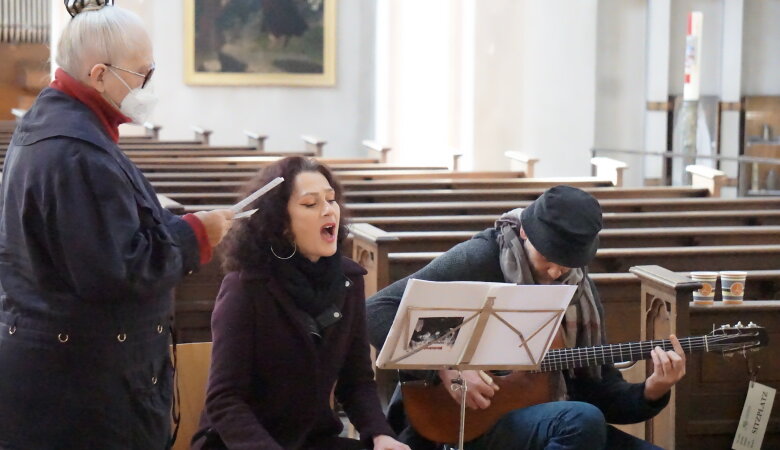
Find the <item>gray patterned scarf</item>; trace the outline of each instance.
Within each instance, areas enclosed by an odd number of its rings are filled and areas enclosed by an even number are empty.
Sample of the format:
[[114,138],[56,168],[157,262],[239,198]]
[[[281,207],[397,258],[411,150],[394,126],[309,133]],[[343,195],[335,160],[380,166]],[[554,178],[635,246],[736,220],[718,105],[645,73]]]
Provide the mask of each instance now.
[[[553,284],[577,285],[577,289],[565,314],[564,322],[561,328],[562,335],[565,345],[570,348],[594,346],[603,344],[601,321],[591,287],[582,268],[572,268],[562,279],[554,281]],[[499,232],[497,236],[497,241],[500,251],[500,265],[506,282],[520,284],[536,284],[522,241],[519,236],[522,208],[517,208],[502,215],[495,223],[495,227]],[[587,374],[596,379],[600,379],[600,367],[595,366],[587,369]],[[560,382],[557,399],[565,399],[565,383]]]

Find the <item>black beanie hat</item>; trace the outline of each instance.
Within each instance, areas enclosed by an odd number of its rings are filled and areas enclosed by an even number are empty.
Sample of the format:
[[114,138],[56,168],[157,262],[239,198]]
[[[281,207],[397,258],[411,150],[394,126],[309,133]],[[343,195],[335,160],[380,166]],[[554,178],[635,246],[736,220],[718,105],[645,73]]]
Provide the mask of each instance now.
[[522,227],[531,243],[547,260],[568,268],[577,268],[587,266],[595,255],[599,245],[598,233],[602,228],[602,212],[598,201],[591,195],[579,189],[563,184],[549,189],[522,211],[521,218]]

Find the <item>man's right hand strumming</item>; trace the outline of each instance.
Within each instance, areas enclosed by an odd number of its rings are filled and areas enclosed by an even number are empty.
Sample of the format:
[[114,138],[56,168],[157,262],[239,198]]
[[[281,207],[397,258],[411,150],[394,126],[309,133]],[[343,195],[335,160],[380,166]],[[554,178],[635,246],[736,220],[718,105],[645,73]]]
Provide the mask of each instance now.
[[[499,388],[485,372],[472,370],[466,370],[461,372],[462,379],[467,383],[466,406],[471,409],[484,409],[488,408],[495,393]],[[452,380],[457,379],[459,375],[458,370],[439,370],[438,375],[447,388],[447,390],[454,400],[459,404],[461,400],[461,393],[459,389],[452,389]]]

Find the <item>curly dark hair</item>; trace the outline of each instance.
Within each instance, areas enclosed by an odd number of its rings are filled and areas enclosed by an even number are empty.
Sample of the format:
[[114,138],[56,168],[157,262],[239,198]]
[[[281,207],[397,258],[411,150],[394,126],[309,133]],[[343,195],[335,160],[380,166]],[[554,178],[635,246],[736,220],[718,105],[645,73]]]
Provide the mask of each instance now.
[[285,255],[292,253],[288,205],[297,175],[302,172],[317,172],[323,175],[335,192],[335,199],[340,208],[340,217],[337,244],[340,251],[348,232],[346,225],[347,212],[343,202],[343,190],[330,169],[316,160],[298,156],[291,156],[278,161],[264,168],[244,187],[243,198],[278,177],[283,177],[285,181],[253,202],[247,209],[257,208],[258,212],[247,219],[236,220],[223,242],[224,256],[223,268],[226,272],[250,269],[266,269],[274,258],[270,249],[271,244],[277,253]]

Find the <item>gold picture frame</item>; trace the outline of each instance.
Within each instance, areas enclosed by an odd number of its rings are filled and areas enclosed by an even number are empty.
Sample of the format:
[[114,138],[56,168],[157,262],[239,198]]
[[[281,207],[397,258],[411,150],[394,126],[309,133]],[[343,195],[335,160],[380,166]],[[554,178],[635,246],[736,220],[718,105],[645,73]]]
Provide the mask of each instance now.
[[184,0],[184,43],[185,83],[191,85],[232,86],[238,85],[333,86],[336,80],[336,0]]

